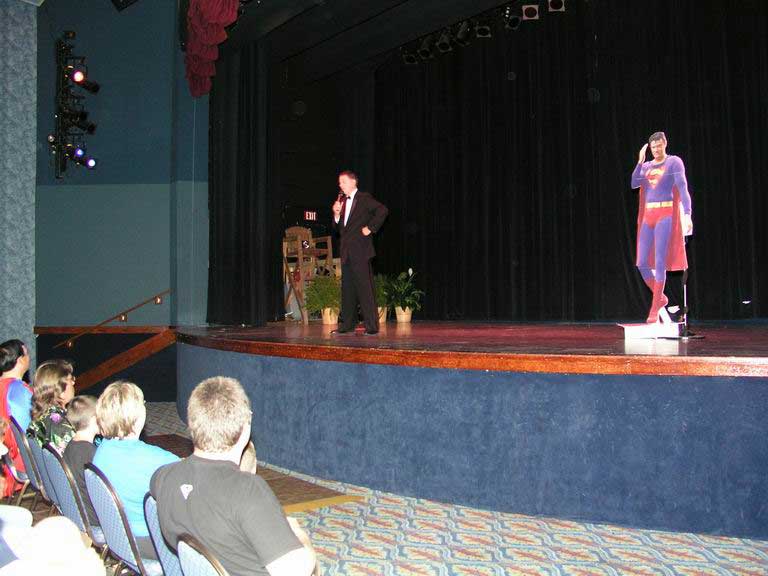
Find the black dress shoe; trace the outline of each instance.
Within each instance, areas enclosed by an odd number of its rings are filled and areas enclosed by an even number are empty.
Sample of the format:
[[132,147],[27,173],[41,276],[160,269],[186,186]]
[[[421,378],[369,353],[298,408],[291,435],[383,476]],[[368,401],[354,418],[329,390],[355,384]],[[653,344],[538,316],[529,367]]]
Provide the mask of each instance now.
[[374,331],[372,331],[366,330],[363,334],[366,336],[371,336],[376,335],[378,334],[378,330]]
[[339,329],[331,330],[331,334],[340,334],[338,335],[349,334],[354,333],[354,330]]

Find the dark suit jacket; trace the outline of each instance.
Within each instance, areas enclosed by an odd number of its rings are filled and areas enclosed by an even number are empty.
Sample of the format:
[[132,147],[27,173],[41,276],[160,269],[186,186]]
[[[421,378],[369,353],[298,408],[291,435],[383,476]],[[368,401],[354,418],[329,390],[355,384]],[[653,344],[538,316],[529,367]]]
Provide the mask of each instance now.
[[[359,189],[355,195],[351,213],[345,227],[344,222],[344,213],[343,209],[338,223],[333,222],[333,227],[339,232],[341,241],[340,246],[342,264],[350,258],[354,260],[367,260],[375,256],[372,237],[380,228],[388,214],[388,209],[370,194]],[[362,233],[362,228],[367,226],[373,234],[366,236]]]

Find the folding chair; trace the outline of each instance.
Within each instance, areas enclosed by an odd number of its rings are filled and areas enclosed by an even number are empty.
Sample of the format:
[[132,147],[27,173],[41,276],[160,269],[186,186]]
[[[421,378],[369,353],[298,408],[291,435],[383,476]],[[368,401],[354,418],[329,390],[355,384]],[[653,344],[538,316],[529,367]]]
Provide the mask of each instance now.
[[224,568],[219,561],[199,540],[188,534],[182,534],[179,539],[178,545],[179,559],[184,576],[228,576],[228,572]]
[[60,504],[58,496],[52,484],[46,467],[44,463],[42,447],[38,444],[36,440],[28,437],[26,439],[30,452],[38,470],[39,474],[45,494],[57,510],[63,514]]
[[182,572],[178,557],[167,544],[162,534],[157,513],[157,502],[151,494],[147,492],[144,502],[144,507],[145,519],[150,532],[151,538],[164,572],[165,576],[182,576]]
[[84,476],[88,493],[100,523],[109,552],[118,562],[115,572],[116,576],[123,573],[123,569],[127,568],[140,576],[159,576],[163,574],[162,566],[157,560],[142,558],[120,499],[109,481],[100,469],[90,463],[85,466]]
[[46,501],[51,501],[45,491],[41,477],[41,473],[38,469],[31,452],[28,440],[15,418],[10,417],[11,429],[26,470],[26,473],[29,483],[35,493],[31,509],[34,510],[37,504],[39,495]]
[[43,450],[43,461],[54,490],[58,496],[61,513],[73,522],[81,531],[85,533],[100,550],[102,558],[106,557],[107,549],[103,532],[99,526],[93,526],[86,511],[86,507],[75,480],[74,476],[69,467],[53,446],[47,444]]
[[21,485],[16,496],[12,495],[7,498],[9,503],[15,499],[13,505],[20,506],[22,499],[37,496],[37,492],[27,492],[27,489],[30,485],[30,481],[26,474],[19,471],[14,464],[9,454],[5,454],[0,461],[0,466],[4,467],[8,469],[15,482]]

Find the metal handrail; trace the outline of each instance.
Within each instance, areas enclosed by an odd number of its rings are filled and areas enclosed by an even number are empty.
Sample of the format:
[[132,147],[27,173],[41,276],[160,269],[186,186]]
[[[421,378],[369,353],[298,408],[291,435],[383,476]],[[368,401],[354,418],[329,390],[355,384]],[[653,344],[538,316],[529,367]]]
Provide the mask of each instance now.
[[171,293],[170,288],[160,293],[156,294],[140,303],[120,312],[117,314],[93,326],[86,327],[75,335],[53,346],[54,349],[64,346],[70,349],[73,345],[74,341],[81,337],[96,331],[99,328],[115,320],[123,321],[127,321],[127,314],[136,310],[152,302],[158,304],[162,304],[162,297]]

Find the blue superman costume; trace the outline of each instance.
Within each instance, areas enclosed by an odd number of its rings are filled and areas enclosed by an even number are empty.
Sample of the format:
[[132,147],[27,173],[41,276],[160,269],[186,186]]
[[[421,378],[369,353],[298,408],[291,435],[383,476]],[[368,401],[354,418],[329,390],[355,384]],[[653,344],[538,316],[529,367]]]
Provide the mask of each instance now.
[[640,188],[639,201],[636,264],[646,284],[653,293],[653,298],[647,322],[658,322],[659,311],[669,302],[664,293],[667,271],[683,270],[687,268],[687,261],[684,243],[683,225],[681,219],[682,214],[691,216],[691,198],[688,190],[684,165],[680,157],[669,155],[659,161],[639,162],[633,170],[631,188]]

